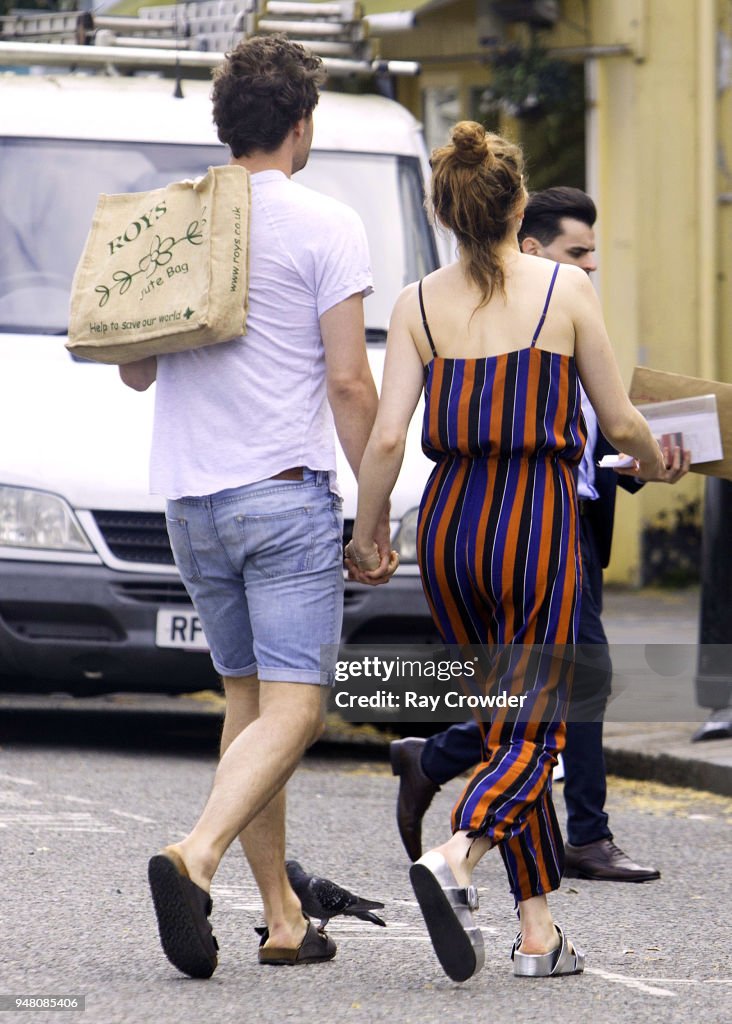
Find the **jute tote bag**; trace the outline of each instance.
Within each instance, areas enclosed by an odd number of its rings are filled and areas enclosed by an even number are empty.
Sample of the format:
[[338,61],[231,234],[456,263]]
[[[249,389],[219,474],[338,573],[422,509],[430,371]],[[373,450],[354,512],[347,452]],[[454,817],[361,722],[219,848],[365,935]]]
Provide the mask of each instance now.
[[176,352],[230,340],[245,333],[247,305],[250,192],[249,174],[244,168],[235,165],[211,168],[201,179],[173,183],[164,188],[147,192],[100,196],[92,225],[72,286],[69,335],[66,347],[77,355],[100,362],[122,364],[153,355]]

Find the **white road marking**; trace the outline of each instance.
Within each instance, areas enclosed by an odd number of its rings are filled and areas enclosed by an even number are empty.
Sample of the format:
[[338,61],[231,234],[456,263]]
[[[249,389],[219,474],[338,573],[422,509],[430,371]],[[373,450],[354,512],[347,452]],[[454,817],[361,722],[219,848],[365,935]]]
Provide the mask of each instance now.
[[74,796],[64,795],[63,799],[68,802],[84,804],[89,805],[93,805],[95,801],[85,798],[78,797]]
[[[329,933],[336,939],[354,939],[384,942],[416,942],[430,945],[431,941],[421,920],[415,923],[391,920],[390,912],[401,910],[406,907],[418,909],[418,904],[414,901],[384,898],[385,907],[374,912],[386,920],[386,928],[351,916],[337,915],[326,926]],[[219,908],[225,903],[227,911],[240,911],[262,913],[261,897],[254,882],[232,885],[217,885],[215,881],[212,888],[212,897]],[[480,926],[484,935],[492,936],[498,933],[498,929],[491,926]]]
[[92,823],[91,815],[86,812],[30,812],[26,813],[10,812],[4,813],[0,812],[0,820],[13,824],[34,823],[38,823],[42,824],[52,821],[58,820],[73,823]]
[[[391,921],[386,915],[386,927],[377,926],[372,923],[362,921],[348,917],[336,916],[327,926],[328,932],[332,931],[334,937],[345,937],[363,939],[368,939],[372,938],[384,942],[416,941],[430,943],[430,939],[423,924],[412,926]],[[492,937],[498,929],[481,927],[483,935]]]
[[139,815],[134,814],[130,812],[126,812],[115,809],[110,809],[112,814],[116,815],[123,818],[129,819],[143,823],[156,824],[157,822],[153,819]]
[[20,777],[11,776],[11,775],[0,773],[0,780],[12,782],[20,785],[33,786],[39,785],[34,781]]
[[333,925],[333,921],[328,926],[328,934],[330,934],[336,939],[345,938],[352,939],[356,938],[360,940],[378,939],[379,941],[421,943],[431,945],[430,937],[423,934],[402,934],[398,935],[386,934],[387,929],[373,929],[374,932],[379,932],[382,934],[368,934],[360,933],[356,935]]
[[8,790],[0,792],[0,804],[6,806],[21,807],[42,806],[42,801],[37,799],[33,799],[12,791]]
[[606,980],[616,982],[651,995],[670,998],[677,998],[677,994],[670,990],[661,988],[647,984],[639,979],[615,973],[609,972],[596,968],[585,968],[585,973],[596,975]]
[[653,978],[643,977],[638,980],[667,984],[688,985],[711,985],[715,984],[726,985],[732,985],[732,978],[696,978],[692,979],[670,978]]
[[112,826],[96,825],[87,826],[77,825],[51,824],[43,827],[48,828],[55,832],[75,832],[92,833],[96,835],[105,834],[124,834],[124,830]]
[[87,812],[58,812],[54,813],[30,812],[0,812],[0,827],[6,828],[10,826],[57,831],[69,831],[103,833],[123,833],[124,830],[107,825],[95,819]]
[[214,882],[211,895],[218,906],[225,902],[228,910],[241,911],[252,911],[262,914],[262,903],[259,891],[254,883],[239,885],[218,885]]
[[[45,822],[38,825],[31,823],[26,823],[26,827],[36,830],[42,829],[54,832],[80,832],[98,834],[124,834],[124,830],[110,826],[96,825],[81,825],[67,824],[55,822]],[[0,828],[5,829],[9,827],[7,823],[0,823]]]

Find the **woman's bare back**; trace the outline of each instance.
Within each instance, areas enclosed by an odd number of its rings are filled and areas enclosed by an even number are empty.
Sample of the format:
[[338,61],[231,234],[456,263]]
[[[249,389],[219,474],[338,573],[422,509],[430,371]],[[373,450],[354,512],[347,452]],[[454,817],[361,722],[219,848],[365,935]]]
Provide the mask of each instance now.
[[[466,275],[460,262],[432,272],[423,282],[423,296],[426,316],[438,355],[448,358],[480,358],[529,347],[541,317],[555,265],[546,259],[522,254],[514,250],[504,259],[505,293],[495,292],[485,306],[479,306],[481,298],[479,289]],[[566,268],[559,268],[548,315],[542,327],[538,348],[573,356],[575,335],[571,311],[571,288],[565,287]],[[410,318],[410,329],[424,362],[428,362],[432,355],[422,326],[415,286],[415,316]]]

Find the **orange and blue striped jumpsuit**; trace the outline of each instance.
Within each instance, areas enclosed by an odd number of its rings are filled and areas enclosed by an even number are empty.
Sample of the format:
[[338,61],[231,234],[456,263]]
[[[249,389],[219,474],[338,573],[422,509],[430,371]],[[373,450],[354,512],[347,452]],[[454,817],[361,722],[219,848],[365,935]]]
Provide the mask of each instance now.
[[433,617],[444,642],[507,651],[502,669],[494,669],[493,687],[527,695],[521,713],[495,710],[485,728],[484,756],[453,810],[453,830],[490,838],[500,849],[516,901],[559,888],[564,848],[551,797],[551,771],[564,744],[567,690],[572,670],[550,654],[574,643],[578,620],[581,574],[575,474],[586,443],[575,358],[536,348],[556,279],[557,263],[532,343],[521,349],[483,358],[441,358],[437,353],[426,318],[420,281],[419,298],[423,323],[434,357],[425,368],[425,407],[422,442],[425,453],[436,463],[423,494],[418,523],[418,555],[423,585]]

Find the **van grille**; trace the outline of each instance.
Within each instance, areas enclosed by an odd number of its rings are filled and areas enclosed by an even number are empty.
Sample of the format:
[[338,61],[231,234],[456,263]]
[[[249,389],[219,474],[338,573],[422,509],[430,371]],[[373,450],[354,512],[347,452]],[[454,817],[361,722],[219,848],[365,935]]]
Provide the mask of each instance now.
[[142,603],[157,605],[185,604],[190,605],[190,599],[183,583],[178,581],[162,582],[155,578],[152,582],[126,581],[115,587],[115,591],[121,599]]
[[[174,561],[168,537],[164,513],[97,510],[92,513],[96,523],[109,549],[116,558],[131,563],[142,563],[166,565],[173,565]],[[353,519],[345,519],[344,524],[344,545],[350,540],[353,527]]]
[[97,510],[93,512],[94,519],[109,549],[116,558],[131,563],[148,563],[164,565],[173,565],[174,561],[168,538],[164,513]]

